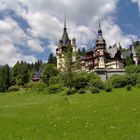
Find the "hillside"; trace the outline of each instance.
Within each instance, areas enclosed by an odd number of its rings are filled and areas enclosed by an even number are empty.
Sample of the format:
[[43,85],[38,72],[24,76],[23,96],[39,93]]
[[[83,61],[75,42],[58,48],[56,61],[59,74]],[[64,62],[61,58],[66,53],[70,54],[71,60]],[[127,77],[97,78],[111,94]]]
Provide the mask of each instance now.
[[0,94],[0,139],[3,140],[113,140],[139,140],[140,136],[140,96],[139,89],[133,88],[132,91],[128,91],[124,88],[125,89],[115,89],[110,93],[103,92],[99,94],[87,94],[79,95],[81,94],[76,94],[66,97],[61,95],[33,94],[27,94],[18,92],[9,94]]

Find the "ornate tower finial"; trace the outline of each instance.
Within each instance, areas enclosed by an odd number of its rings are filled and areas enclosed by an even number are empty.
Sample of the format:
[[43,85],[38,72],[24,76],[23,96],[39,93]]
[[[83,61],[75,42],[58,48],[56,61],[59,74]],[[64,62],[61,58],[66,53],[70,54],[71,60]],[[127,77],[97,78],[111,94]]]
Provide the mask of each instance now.
[[101,29],[100,18],[99,20],[99,29]]
[[66,19],[66,7],[65,5],[64,17],[64,28],[65,32],[67,29],[67,25],[65,24],[67,24]]
[[99,18],[99,24],[98,31],[98,35],[102,35],[102,32],[100,20]]

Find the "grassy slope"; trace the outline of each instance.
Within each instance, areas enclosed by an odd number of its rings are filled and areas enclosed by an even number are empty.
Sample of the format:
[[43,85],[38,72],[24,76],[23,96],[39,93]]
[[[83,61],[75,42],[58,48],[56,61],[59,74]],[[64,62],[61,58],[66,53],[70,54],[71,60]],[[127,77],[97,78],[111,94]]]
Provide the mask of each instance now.
[[3,95],[0,95],[0,140],[140,140],[140,94],[139,89],[133,89],[132,91],[126,92],[126,89],[116,89],[111,94],[105,93],[101,93],[97,95],[86,94],[84,95],[78,95],[78,94],[70,96],[66,99],[64,96],[56,95],[51,95],[51,96],[39,94],[23,94],[19,93]]

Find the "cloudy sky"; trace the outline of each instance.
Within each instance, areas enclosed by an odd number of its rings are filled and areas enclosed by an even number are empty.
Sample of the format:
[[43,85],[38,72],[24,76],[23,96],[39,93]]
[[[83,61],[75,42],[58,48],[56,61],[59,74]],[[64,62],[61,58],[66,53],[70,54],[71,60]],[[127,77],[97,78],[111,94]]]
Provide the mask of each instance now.
[[103,30],[103,35],[107,42],[107,46],[120,42],[123,47],[128,47],[132,39],[140,39],[140,0],[0,0],[0,65],[8,64],[13,67],[17,60],[22,60],[26,61],[30,63],[34,62],[38,59],[42,59],[43,61],[47,61],[48,56],[51,52],[55,53],[55,50],[59,40],[62,36],[64,19],[65,7],[67,12],[67,25],[69,36],[77,39],[77,46],[80,48],[84,46],[93,46],[95,39],[97,35],[98,24],[99,18],[101,21],[101,26]]

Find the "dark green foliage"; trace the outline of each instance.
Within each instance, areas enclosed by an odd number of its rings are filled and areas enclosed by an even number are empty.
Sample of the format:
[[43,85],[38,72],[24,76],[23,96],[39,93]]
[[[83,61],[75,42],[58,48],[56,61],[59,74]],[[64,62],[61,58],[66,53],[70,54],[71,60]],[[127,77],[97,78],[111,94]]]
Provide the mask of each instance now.
[[33,66],[34,71],[39,71],[42,67],[43,63],[42,60],[39,60],[36,62],[35,63]]
[[140,89],[140,83],[139,83],[135,85],[137,86],[136,87]]
[[132,86],[136,85],[137,81],[137,77],[138,78],[136,74],[128,74],[130,75],[125,75],[124,78],[126,79],[125,83],[126,81],[126,85],[131,85]]
[[137,79],[136,83],[140,83],[140,74],[137,74]]
[[102,81],[99,79],[93,79],[89,81],[89,86],[91,86],[95,87],[99,89],[104,89],[104,85]]
[[78,93],[81,94],[85,94],[86,93],[86,89],[81,88],[81,89],[78,90]]
[[8,65],[6,65],[0,68],[0,92],[5,92],[7,89],[8,91],[8,89],[10,86],[10,69]]
[[19,86],[10,86],[8,90],[9,92],[18,91],[20,90]]
[[58,72],[56,66],[52,64],[48,64],[44,66],[43,75],[42,73],[42,78],[45,83],[49,85],[49,81],[52,75],[53,76],[57,76]]
[[113,75],[108,81],[109,84],[114,88],[121,88],[126,86],[126,80],[124,75]]
[[32,82],[30,83],[29,83],[25,85],[25,89],[28,91],[31,91],[42,92],[46,90],[47,86],[45,83],[41,82]]
[[66,95],[71,95],[77,93],[76,89],[72,88],[70,91],[68,88],[67,93]]
[[131,85],[127,85],[126,88],[127,91],[131,91],[132,89]]
[[105,91],[107,92],[111,92],[112,90],[111,86],[108,84],[106,84],[105,87]]
[[13,68],[12,67],[11,81],[11,85],[22,85],[22,86],[29,82],[30,77],[29,72],[28,66],[26,62],[20,61],[22,62],[17,62]]
[[95,87],[99,89],[104,89],[104,84],[101,80],[99,76],[93,72],[87,74],[88,84],[89,89],[91,87]]
[[74,79],[72,84],[75,89],[78,90],[82,88],[86,88],[88,84],[87,79],[83,77],[78,77]]
[[128,66],[132,65],[133,63],[133,61],[131,57],[127,57],[125,60],[125,65]]
[[131,66],[127,66],[125,69],[125,71],[129,74],[140,73],[140,65],[135,66],[137,65],[129,65]]
[[56,65],[56,57],[51,53],[48,58],[48,63],[46,64],[52,64]]
[[110,78],[108,81],[109,84],[114,88],[122,88],[128,85],[129,85],[133,86],[137,84],[137,80],[138,76],[135,74],[130,74],[128,75],[114,75],[111,77]]
[[99,89],[95,87],[91,87],[90,90],[92,94],[96,94],[100,92],[100,90]]
[[54,85],[50,85],[47,90],[48,92],[48,94],[53,94],[62,92],[64,89],[64,87],[60,84],[56,84]]
[[63,81],[61,76],[59,75],[55,76],[51,76],[49,79],[49,85],[61,83],[63,86]]
[[75,74],[72,81],[72,87],[76,89],[77,90],[81,89],[82,88],[86,88],[88,84],[87,74],[83,72],[84,73],[75,73]]

